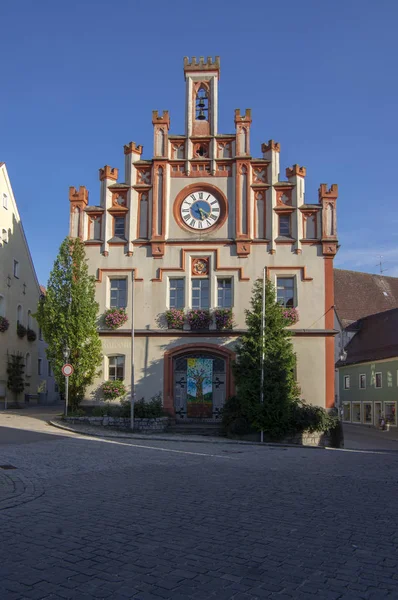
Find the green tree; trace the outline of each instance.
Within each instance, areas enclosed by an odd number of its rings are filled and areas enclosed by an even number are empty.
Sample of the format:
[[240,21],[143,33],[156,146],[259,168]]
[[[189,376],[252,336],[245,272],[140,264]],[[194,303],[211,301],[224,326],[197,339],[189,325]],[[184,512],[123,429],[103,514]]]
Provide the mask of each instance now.
[[263,290],[261,281],[257,281],[254,286],[251,301],[251,309],[245,311],[246,317],[247,333],[241,337],[236,349],[237,359],[233,366],[241,415],[257,430],[263,429],[270,439],[282,438],[291,429],[292,411],[297,405],[297,400],[300,392],[295,380],[295,371],[296,359],[291,340],[291,333],[287,328],[288,322],[276,300],[275,288],[270,281],[266,281],[266,294],[264,362],[264,383],[263,387],[264,403],[260,402],[261,393],[262,319],[262,302]]
[[7,379],[7,388],[14,393],[16,405],[19,405],[18,401],[18,397],[24,390],[25,384],[23,376],[24,374],[24,368],[25,368],[23,355],[19,353],[14,354],[8,354],[7,371],[8,378]]
[[35,316],[43,332],[45,341],[48,343],[47,356],[53,368],[54,376],[61,389],[64,389],[64,378],[60,370],[64,362],[63,351],[66,344],[70,349],[69,362],[74,366],[74,373],[69,379],[69,399],[71,410],[76,409],[84,397],[85,391],[99,373],[98,368],[102,361],[101,344],[97,329],[97,315],[99,306],[95,299],[95,278],[89,275],[84,243],[78,238],[66,238],[62,243],[48,282],[47,293],[41,297]]

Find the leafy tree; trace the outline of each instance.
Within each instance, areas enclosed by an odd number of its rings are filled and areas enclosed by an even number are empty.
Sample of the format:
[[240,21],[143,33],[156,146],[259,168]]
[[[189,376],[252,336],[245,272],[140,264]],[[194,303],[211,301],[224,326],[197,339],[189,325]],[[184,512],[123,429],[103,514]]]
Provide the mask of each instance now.
[[84,396],[86,387],[93,382],[102,359],[101,344],[97,329],[97,315],[99,306],[95,299],[95,278],[89,275],[83,242],[77,238],[66,238],[62,243],[48,282],[47,293],[41,297],[35,316],[44,334],[44,338],[48,344],[47,356],[53,368],[55,378],[61,389],[64,389],[64,378],[60,370],[64,362],[63,351],[66,344],[70,349],[69,362],[74,366],[74,373],[69,378],[69,400],[71,409],[76,410]]
[[291,333],[287,328],[288,322],[276,300],[275,288],[270,281],[266,282],[265,340],[264,379],[263,391],[264,395],[264,403],[260,403],[262,339],[261,331],[262,319],[262,282],[258,280],[254,285],[250,310],[246,310],[247,333],[241,337],[236,349],[237,360],[233,367],[237,389],[237,397],[234,401],[235,413],[237,399],[240,406],[241,417],[256,429],[265,431],[269,438],[281,438],[292,429],[292,413],[299,396],[299,391],[294,375],[296,359],[291,340]]
[[15,354],[8,354],[7,373],[8,377],[7,382],[7,388],[14,393],[15,399],[16,404],[18,405],[18,397],[24,390],[25,383],[23,378],[24,370],[24,359],[22,354],[19,353]]

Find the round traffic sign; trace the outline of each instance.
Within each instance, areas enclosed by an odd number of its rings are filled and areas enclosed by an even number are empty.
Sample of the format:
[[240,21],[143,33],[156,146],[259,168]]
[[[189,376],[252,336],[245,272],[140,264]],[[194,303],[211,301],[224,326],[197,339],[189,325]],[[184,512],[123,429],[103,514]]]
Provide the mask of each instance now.
[[62,368],[62,374],[66,377],[68,377],[73,374],[74,370],[73,366],[71,364],[67,363],[68,364],[64,364]]

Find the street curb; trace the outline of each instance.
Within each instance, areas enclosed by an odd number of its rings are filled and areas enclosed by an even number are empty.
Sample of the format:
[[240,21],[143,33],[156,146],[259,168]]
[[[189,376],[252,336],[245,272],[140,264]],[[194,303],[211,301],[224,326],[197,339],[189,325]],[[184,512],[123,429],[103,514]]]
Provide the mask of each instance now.
[[116,439],[135,440],[158,441],[164,441],[176,443],[199,443],[232,445],[234,444],[241,445],[286,448],[304,449],[321,450],[341,450],[338,449],[320,446],[308,446],[296,444],[289,444],[265,442],[254,442],[241,440],[221,439],[220,440],[208,439],[204,435],[202,440],[191,439],[187,436],[183,439],[171,439],[173,438],[155,434],[150,434],[142,435],[138,434],[122,435],[107,435],[100,432],[86,433],[54,421],[48,421],[48,424],[60,429],[90,437],[96,437],[109,439],[118,438]]

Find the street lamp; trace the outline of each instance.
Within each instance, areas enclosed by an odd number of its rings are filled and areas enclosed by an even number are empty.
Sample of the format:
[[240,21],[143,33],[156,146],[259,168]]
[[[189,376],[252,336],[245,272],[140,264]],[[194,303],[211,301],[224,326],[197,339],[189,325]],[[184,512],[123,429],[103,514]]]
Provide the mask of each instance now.
[[[65,416],[67,416],[68,408],[68,383],[69,377],[65,375]],[[64,363],[65,365],[67,363],[70,356],[70,349],[66,344],[63,349],[63,353]]]
[[341,362],[345,362],[347,358],[347,353],[343,348],[340,353],[339,358]]

